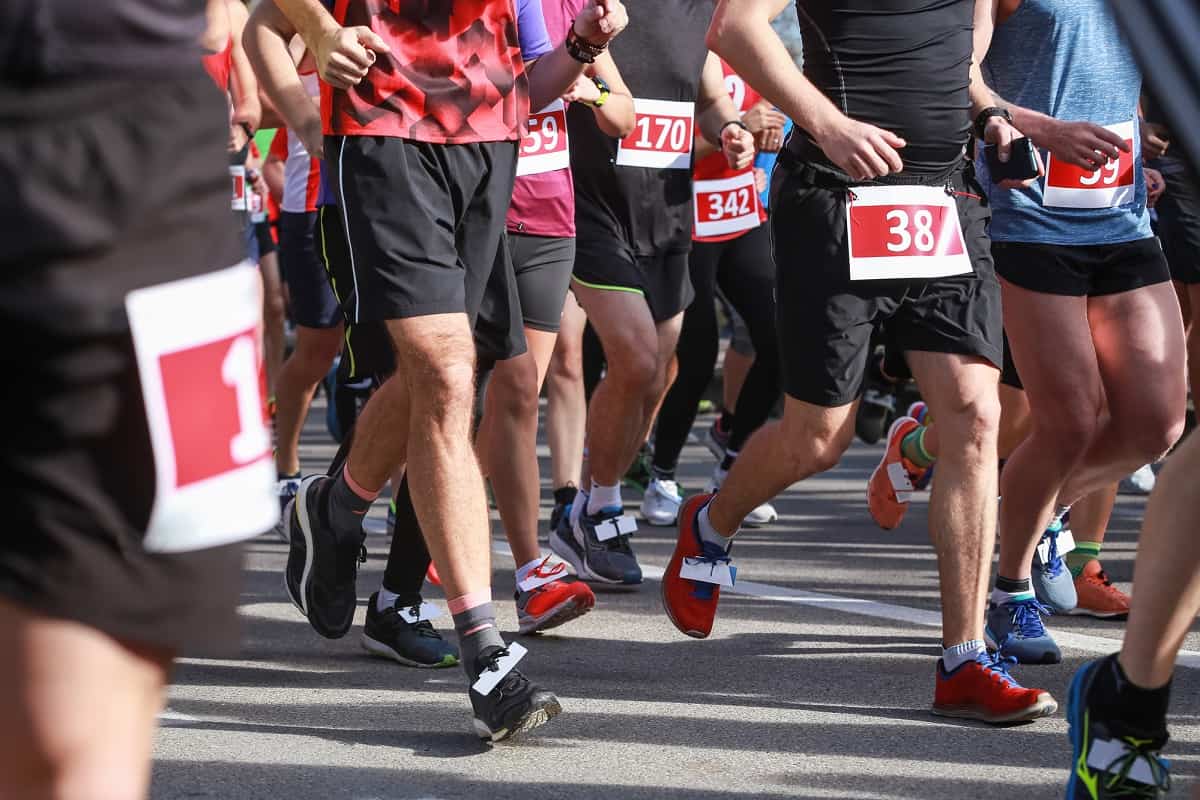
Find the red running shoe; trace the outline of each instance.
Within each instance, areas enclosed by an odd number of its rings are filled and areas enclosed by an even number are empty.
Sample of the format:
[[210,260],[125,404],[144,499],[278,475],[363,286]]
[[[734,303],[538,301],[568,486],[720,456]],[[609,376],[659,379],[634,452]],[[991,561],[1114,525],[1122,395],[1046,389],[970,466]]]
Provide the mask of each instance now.
[[1008,672],[1009,667],[1015,660],[1002,658],[997,654],[982,652],[976,658],[947,673],[941,660],[937,664],[935,695],[931,713],[941,716],[975,719],[994,724],[1012,723],[1029,721],[1055,713],[1058,707],[1056,702],[1047,691],[1022,688]]
[[687,499],[680,510],[679,521],[679,534],[676,546],[662,580],[662,599],[665,611],[676,628],[686,635],[696,638],[705,638],[710,635],[719,600],[720,585],[681,577],[684,559],[695,560],[714,568],[729,565],[729,550],[700,539],[698,525],[698,513],[714,497],[712,493],[696,495]]
[[436,567],[431,561],[427,569],[426,580],[431,584],[437,586],[441,586],[441,579]]
[[547,583],[517,593],[516,598],[520,634],[529,634],[551,629],[584,615],[595,606],[595,594],[584,582],[552,580]]
[[886,451],[869,479],[867,495],[869,511],[875,522],[884,530],[891,530],[899,526],[904,517],[914,484],[920,482],[926,470],[919,468],[901,454],[901,443],[905,436],[920,426],[916,420],[908,416],[897,419],[888,432]]

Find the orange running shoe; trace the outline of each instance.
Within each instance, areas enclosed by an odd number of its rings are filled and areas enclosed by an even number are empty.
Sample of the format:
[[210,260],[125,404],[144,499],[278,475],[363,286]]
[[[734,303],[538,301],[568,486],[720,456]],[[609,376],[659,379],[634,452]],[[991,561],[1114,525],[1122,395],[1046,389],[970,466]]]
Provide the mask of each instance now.
[[719,600],[720,586],[708,582],[686,578],[680,574],[686,559],[698,561],[702,566],[715,568],[729,565],[729,550],[701,540],[698,527],[698,513],[715,495],[710,493],[692,496],[686,500],[680,510],[679,533],[676,546],[662,580],[662,599],[665,611],[675,627],[685,634],[697,638],[707,638],[711,632]]
[[931,713],[941,716],[975,719],[994,724],[1029,721],[1055,713],[1058,705],[1049,693],[1040,689],[1022,688],[1008,672],[1009,665],[1016,661],[982,651],[975,660],[964,663],[950,673],[945,671],[943,662],[939,659],[936,670],[935,697]]
[[1097,560],[1093,559],[1084,566],[1083,570],[1074,580],[1077,597],[1076,607],[1067,612],[1072,615],[1083,615],[1106,619],[1126,618],[1130,609],[1130,597],[1114,585]]
[[578,581],[566,582],[560,579],[567,575],[567,565],[563,562],[551,563],[549,555],[520,582],[515,597],[518,612],[519,630],[520,634],[528,634],[556,627],[584,615],[595,606],[595,595],[587,585]]
[[426,580],[431,584],[437,586],[441,586],[441,579],[436,567],[431,560],[427,569]]
[[904,517],[914,484],[919,483],[927,470],[917,467],[901,454],[901,443],[905,436],[921,426],[913,417],[904,416],[897,419],[889,430],[885,454],[869,479],[867,495],[869,511],[875,522],[884,530],[891,530],[899,526]]

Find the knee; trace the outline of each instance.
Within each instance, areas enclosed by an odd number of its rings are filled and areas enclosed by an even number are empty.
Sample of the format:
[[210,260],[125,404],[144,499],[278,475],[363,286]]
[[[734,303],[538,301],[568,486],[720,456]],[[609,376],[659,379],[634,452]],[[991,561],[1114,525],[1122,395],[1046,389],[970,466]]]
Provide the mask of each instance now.
[[320,331],[310,333],[302,329],[297,338],[296,347],[289,359],[295,361],[297,366],[301,368],[306,378],[313,380],[318,380],[325,375],[340,350],[341,340],[336,331]]
[[583,382],[582,353],[580,348],[573,346],[556,349],[547,371],[547,380],[566,384],[579,383]]
[[282,294],[278,292],[264,293],[263,310],[264,318],[274,323],[277,321],[282,323],[286,315],[286,307]]
[[412,403],[436,417],[447,417],[472,408],[475,389],[475,368],[473,351],[459,352],[451,346],[440,356],[406,358],[403,373],[407,379]]
[[1124,438],[1128,443],[1131,456],[1140,464],[1151,463],[1158,460],[1170,450],[1183,434],[1185,423],[1184,412],[1181,408],[1177,414],[1174,409],[1162,407],[1142,409],[1135,421],[1131,420],[1137,426],[1128,432]]
[[611,378],[623,391],[627,391],[633,396],[641,396],[654,394],[659,391],[666,378],[666,370],[658,362],[657,354],[651,347],[635,346],[612,348],[608,363],[607,379]]
[[949,448],[972,455],[992,454],[996,451],[1001,412],[1001,407],[997,394],[991,393],[967,398],[955,405],[949,412],[937,417],[938,425],[945,434],[942,438],[942,453],[948,452]]
[[[828,471],[837,466],[841,458],[851,443],[853,432],[851,428],[838,429],[822,427],[795,431],[781,430],[781,444],[782,454],[789,473],[797,480]],[[763,428],[760,433],[768,432],[770,428]]]
[[536,365],[531,356],[524,355],[505,363],[494,371],[487,387],[488,399],[488,409],[507,417],[524,419],[536,418],[538,411],[537,374]]

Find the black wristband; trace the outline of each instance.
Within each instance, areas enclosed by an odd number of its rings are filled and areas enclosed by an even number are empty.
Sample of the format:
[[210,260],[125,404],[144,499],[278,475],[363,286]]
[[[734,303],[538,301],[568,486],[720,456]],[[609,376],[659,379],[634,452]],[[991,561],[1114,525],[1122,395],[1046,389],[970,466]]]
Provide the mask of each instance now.
[[568,54],[575,60],[581,63],[592,64],[598,56],[607,50],[608,44],[596,45],[584,39],[577,34],[574,27],[573,19],[564,43]]
[[994,116],[998,116],[1006,120],[1010,124],[1014,123],[1011,113],[1005,108],[992,106],[984,109],[976,116],[974,123],[974,128],[977,138],[983,141],[987,121]]
[[718,132],[723,135],[724,130],[731,125],[735,125],[748,132],[751,132],[749,127],[739,119],[737,120],[730,120],[724,123]]
[[243,130],[246,135],[248,140],[254,140],[254,132],[251,127],[247,122],[240,122],[239,125]]

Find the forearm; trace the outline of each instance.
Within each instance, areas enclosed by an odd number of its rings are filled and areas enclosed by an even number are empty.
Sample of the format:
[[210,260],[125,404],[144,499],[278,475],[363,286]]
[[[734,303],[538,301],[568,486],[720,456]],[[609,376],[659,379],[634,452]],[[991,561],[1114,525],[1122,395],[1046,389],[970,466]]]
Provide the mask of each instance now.
[[288,127],[298,132],[321,127],[319,113],[303,84],[288,48],[288,43],[296,31],[289,19],[269,0],[264,0],[254,11],[246,28],[245,39],[246,52],[267,96]]
[[696,125],[704,141],[718,149],[721,145],[721,133],[725,125],[741,118],[737,108],[733,103],[725,86],[723,72],[718,58],[711,51],[707,56],[703,69],[695,116]]
[[553,51],[539,58],[528,67],[530,102],[531,109],[535,111],[541,110],[565,93],[583,73],[585,65],[571,57],[566,50],[565,45],[561,45]]
[[617,138],[623,138],[635,129],[636,117],[632,97],[609,54],[605,53],[598,57],[590,72],[607,83],[610,89],[610,96],[603,106],[597,108],[593,107],[593,112],[598,126],[606,135]]
[[341,27],[319,0],[273,0],[280,12],[285,16],[311,49],[322,36]]

